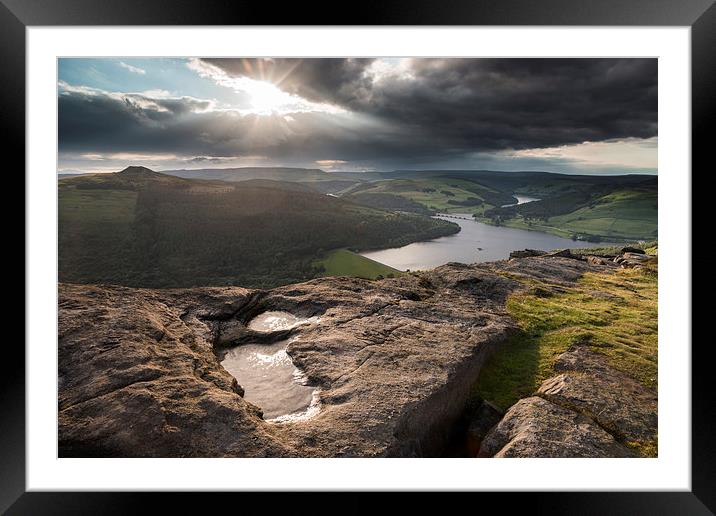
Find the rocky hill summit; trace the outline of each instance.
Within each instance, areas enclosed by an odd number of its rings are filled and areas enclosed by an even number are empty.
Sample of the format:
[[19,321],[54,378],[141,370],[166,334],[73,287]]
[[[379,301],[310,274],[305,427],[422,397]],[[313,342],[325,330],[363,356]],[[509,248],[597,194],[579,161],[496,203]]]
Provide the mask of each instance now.
[[[269,290],[252,290],[235,287],[176,289],[142,289],[115,286],[60,284],[59,295],[59,455],[65,457],[102,456],[145,457],[368,457],[445,456],[464,437],[466,409],[485,363],[520,329],[505,307],[510,295],[534,289],[535,281],[557,292],[574,286],[585,273],[612,274],[618,267],[641,266],[652,258],[588,257],[568,253],[526,252],[509,260],[473,265],[453,263],[428,271],[375,281],[352,278],[323,278]],[[468,417],[474,445],[457,453],[487,457],[577,456],[632,457],[631,439],[656,436],[656,393],[610,365],[604,356],[578,344],[559,357],[554,366],[554,374],[534,395],[517,401],[504,415],[486,401]],[[308,385],[316,386],[317,403],[311,415],[286,421],[265,421],[261,408],[244,399],[244,388],[222,366],[219,358],[226,349],[249,343],[271,343],[288,339],[286,352]],[[248,323],[258,315],[277,309],[318,322],[262,333],[250,328]]]

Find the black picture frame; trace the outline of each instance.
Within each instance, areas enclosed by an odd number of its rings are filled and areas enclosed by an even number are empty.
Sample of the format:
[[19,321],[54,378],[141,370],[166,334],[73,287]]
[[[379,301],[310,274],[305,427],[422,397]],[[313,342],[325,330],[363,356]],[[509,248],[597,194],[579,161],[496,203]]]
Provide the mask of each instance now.
[[[335,3],[281,3],[210,0],[0,0],[0,62],[4,71],[0,86],[3,144],[18,159],[17,169],[24,168],[25,102],[25,31],[28,26],[53,25],[376,25],[456,25],[691,26],[692,120],[692,169],[706,167],[710,146],[708,124],[715,119],[716,69],[716,7],[713,0],[477,0],[439,2],[424,0],[387,1],[353,8]],[[711,338],[692,345],[692,488],[691,492],[553,493],[480,493],[478,503],[497,502],[503,511],[522,507],[531,512],[557,514],[713,514],[716,509],[716,447],[709,425],[716,403],[712,381]],[[190,496],[186,493],[167,494],[25,492],[25,353],[8,338],[5,348],[7,366],[0,377],[0,511],[10,515],[73,514],[124,514],[154,511],[157,501],[163,512],[187,513],[193,506],[206,507],[208,493]],[[368,496],[352,493],[353,501],[345,504],[341,512],[365,512],[376,503]],[[255,502],[253,494],[218,494],[223,499],[241,496],[242,504]],[[294,494],[289,502],[294,513],[302,503],[300,494]],[[455,507],[476,504],[461,498],[451,500]],[[422,504],[423,496],[413,494],[410,503]],[[684,170],[684,179],[693,181],[693,172]]]

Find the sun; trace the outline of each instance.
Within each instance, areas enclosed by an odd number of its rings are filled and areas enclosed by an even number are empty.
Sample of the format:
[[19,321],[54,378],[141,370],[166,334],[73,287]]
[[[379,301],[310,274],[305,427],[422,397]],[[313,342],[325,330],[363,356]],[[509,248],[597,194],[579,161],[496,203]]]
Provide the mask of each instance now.
[[241,84],[237,87],[249,95],[249,101],[251,105],[251,111],[257,114],[265,114],[282,113],[288,111],[296,102],[293,96],[283,91],[273,84],[268,82],[255,80],[247,78],[242,78]]

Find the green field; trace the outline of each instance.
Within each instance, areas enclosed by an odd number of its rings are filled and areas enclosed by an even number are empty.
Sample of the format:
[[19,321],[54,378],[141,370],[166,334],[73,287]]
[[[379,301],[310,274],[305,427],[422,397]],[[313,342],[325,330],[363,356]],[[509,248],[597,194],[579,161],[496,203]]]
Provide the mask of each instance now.
[[582,233],[599,235],[606,239],[613,238],[630,239],[636,237],[644,238],[657,236],[657,201],[655,193],[627,190],[622,190],[602,197],[594,205],[579,209],[569,214],[550,218],[548,223],[562,228],[572,233]]
[[[344,194],[345,198],[361,202],[361,195],[370,194],[374,196],[379,195],[386,195],[386,207],[390,196],[398,196],[416,203],[434,212],[449,213],[466,213],[481,212],[488,208],[492,208],[499,205],[514,202],[511,196],[468,180],[467,179],[447,177],[431,177],[416,179],[395,179],[362,184],[350,189]],[[395,209],[403,209],[401,205],[396,205]]]
[[331,252],[324,258],[314,262],[316,266],[324,269],[322,276],[346,276],[357,277],[367,279],[379,279],[379,277],[391,277],[403,274],[401,271],[375,261],[352,252],[345,249],[339,249]]

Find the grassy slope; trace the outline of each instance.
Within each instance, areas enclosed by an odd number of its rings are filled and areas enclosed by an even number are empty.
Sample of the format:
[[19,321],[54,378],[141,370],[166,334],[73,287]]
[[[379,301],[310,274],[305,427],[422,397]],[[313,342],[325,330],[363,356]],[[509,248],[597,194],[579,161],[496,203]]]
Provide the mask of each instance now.
[[[521,398],[531,395],[545,379],[555,375],[552,367],[557,357],[576,342],[586,343],[592,350],[606,355],[614,367],[628,373],[646,386],[657,388],[657,342],[658,330],[657,307],[657,270],[641,271],[630,269],[620,269],[613,273],[588,273],[579,282],[577,287],[550,297],[541,297],[533,293],[520,293],[511,296],[507,305],[508,311],[517,321],[521,330],[503,349],[492,357],[482,372],[474,393],[505,409]],[[643,453],[650,453],[646,444]]]
[[352,252],[345,249],[331,251],[325,258],[316,261],[315,264],[324,268],[323,276],[348,276],[369,279],[375,279],[381,276],[385,277],[403,275],[401,271],[375,261]]
[[[623,189],[603,196],[589,206],[582,207],[567,214],[550,217],[546,220],[527,220],[519,215],[515,218],[501,221],[502,226],[539,231],[567,238],[573,235],[590,235],[606,241],[611,240],[624,241],[656,238],[658,234],[657,227],[657,203],[656,192],[647,192],[629,189]],[[482,222],[491,223],[490,219],[483,219]]]
[[593,207],[584,207],[569,214],[550,218],[549,223],[575,233],[579,232],[600,235],[607,238],[611,237],[624,238],[644,238],[657,236],[657,205],[656,192],[644,192],[626,189],[603,196]]
[[[485,209],[495,207],[485,201],[483,192],[500,195],[497,191],[464,179],[445,177],[428,177],[417,179],[395,179],[360,185],[348,193],[361,193],[397,195],[418,203],[433,211],[448,213],[469,213],[476,212],[480,213]],[[484,201],[480,206],[457,206],[449,201],[465,201],[471,198],[476,198]]]

